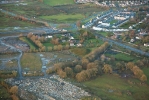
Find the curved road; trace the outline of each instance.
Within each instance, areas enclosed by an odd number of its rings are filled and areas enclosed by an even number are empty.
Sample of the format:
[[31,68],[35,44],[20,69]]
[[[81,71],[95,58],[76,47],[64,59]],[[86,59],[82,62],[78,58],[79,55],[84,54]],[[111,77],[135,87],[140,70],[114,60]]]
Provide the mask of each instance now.
[[16,38],[17,37],[19,36],[7,36],[5,37],[1,37],[0,39],[0,43],[5,46],[10,47],[10,48],[15,50],[19,52],[20,53],[19,56],[11,58],[9,59],[17,59],[18,63],[18,75],[19,73],[18,78],[21,79],[23,78],[22,74],[22,70],[20,62],[22,55],[22,51],[19,49],[15,48],[15,47],[10,45],[3,42],[2,39],[6,39],[12,37]]

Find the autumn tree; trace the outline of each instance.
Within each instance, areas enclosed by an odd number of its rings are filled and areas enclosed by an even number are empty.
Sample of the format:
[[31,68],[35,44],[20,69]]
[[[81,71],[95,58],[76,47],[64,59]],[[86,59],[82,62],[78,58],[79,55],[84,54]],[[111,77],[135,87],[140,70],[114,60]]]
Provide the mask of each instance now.
[[63,46],[62,45],[58,45],[57,48],[59,51],[63,49]]
[[17,96],[14,94],[11,95],[12,100],[19,100],[18,96]]
[[[47,74],[51,74],[55,72],[53,66],[51,69],[51,67],[47,69],[46,72]],[[58,69],[60,69],[59,67]]]
[[72,68],[68,67],[67,67],[63,70],[65,71],[67,76],[73,77],[73,73],[74,75]]
[[129,37],[132,38],[136,37],[135,36],[135,31],[133,30],[132,29],[129,33]]
[[96,76],[98,72],[98,69],[97,68],[94,68],[90,69],[84,70],[77,74],[76,77],[77,81],[80,82],[85,81],[91,79],[91,78]]
[[71,47],[67,44],[66,46],[65,46],[66,51],[67,50]]
[[54,65],[54,71],[56,71],[57,73],[58,70],[64,68],[62,67],[66,65],[63,63],[57,63],[55,64]]
[[127,62],[127,67],[132,71],[136,78],[137,78],[144,82],[145,81],[147,81],[147,77],[146,76],[140,68],[133,63],[129,62],[128,64]]
[[52,44],[57,45],[59,44],[59,38],[55,37],[53,37],[51,41]]
[[144,65],[143,61],[139,60],[137,62],[136,60],[136,65],[140,67],[143,67]]
[[14,86],[12,87],[11,87],[9,91],[10,93],[15,95],[18,94],[18,86]]
[[57,72],[58,75],[62,78],[66,78],[67,76],[66,72],[65,72],[61,69],[60,68]]
[[87,69],[97,68],[98,66],[96,63],[92,62],[87,64]]
[[74,71],[78,73],[82,71],[82,66],[80,65],[76,65],[74,70],[76,70]]
[[31,32],[27,34],[27,37],[30,38],[33,36],[33,32],[32,34]]
[[77,73],[76,78],[77,81],[80,82],[88,80],[87,79],[86,71],[84,70],[79,73]]
[[111,74],[112,73],[112,69],[111,65],[105,64],[103,68],[102,69],[104,73],[110,73]]
[[140,80],[144,82],[145,81],[147,81],[147,79],[146,75],[143,74],[140,78]]
[[143,71],[137,66],[134,66],[132,69],[132,71],[137,78],[139,78],[143,75]]
[[87,67],[88,62],[89,64],[89,60],[85,58],[84,57],[81,61],[83,69],[86,69]]
[[133,62],[128,62],[126,65],[127,68],[131,70],[132,70],[134,66],[135,66]]
[[58,46],[56,44],[53,48],[53,50],[56,50],[54,51],[58,50]]

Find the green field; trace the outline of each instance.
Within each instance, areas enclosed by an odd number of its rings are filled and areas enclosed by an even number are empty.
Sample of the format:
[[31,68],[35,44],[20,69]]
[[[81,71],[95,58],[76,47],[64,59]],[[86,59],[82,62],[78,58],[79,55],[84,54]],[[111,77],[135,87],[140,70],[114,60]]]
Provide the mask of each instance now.
[[90,49],[82,48],[75,48],[71,49],[71,51],[72,52],[77,55],[79,56],[83,56],[82,57],[89,53],[90,51]]
[[106,36],[114,34],[111,32],[99,32],[100,35],[101,33],[101,35],[106,37]]
[[135,59],[131,56],[126,54],[121,53],[117,53],[119,54],[114,55],[114,58],[118,59],[116,60],[126,61],[129,62],[127,61],[131,61]]
[[104,76],[99,76],[99,77],[93,80],[87,81],[82,83],[86,86],[84,88],[88,90],[88,91],[94,95],[98,96],[104,100],[149,100],[149,95],[148,97],[149,93],[149,87],[146,85],[140,85],[140,81],[139,81],[136,79],[123,79],[118,76],[114,75],[102,75]]
[[63,14],[60,14],[56,15],[46,16],[42,16],[39,18],[49,21],[62,22],[74,22],[78,20],[82,19],[85,17],[81,14],[67,14],[69,15]]
[[114,57],[116,60],[121,61],[129,62],[130,61],[136,60],[133,56],[121,53],[119,53],[115,54],[111,55],[113,54],[106,54],[106,56]]
[[60,5],[73,4],[75,3],[74,0],[43,0],[44,4],[46,4],[52,6]]
[[50,43],[46,42],[42,44],[47,47],[53,47],[55,45],[53,44],[49,42]]
[[42,62],[41,61],[39,56],[38,58],[38,55],[34,53],[24,53],[21,59],[21,64],[22,68],[27,68],[32,71],[40,71],[42,66]]
[[29,48],[33,50],[38,48],[31,40],[26,37],[21,37],[20,40],[25,42],[31,47]]
[[144,73],[147,77],[147,83],[149,86],[149,68],[143,68],[143,71]]
[[113,20],[109,23],[112,24],[113,24],[119,21],[117,20]]

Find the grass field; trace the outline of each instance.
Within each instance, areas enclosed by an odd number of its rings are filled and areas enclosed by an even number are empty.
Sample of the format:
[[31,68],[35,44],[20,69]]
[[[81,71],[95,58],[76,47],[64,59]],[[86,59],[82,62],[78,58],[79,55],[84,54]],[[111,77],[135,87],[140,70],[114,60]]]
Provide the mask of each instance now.
[[127,62],[135,60],[135,58],[133,56],[121,53],[119,53],[115,54],[111,55],[113,54],[106,54],[106,56],[110,56],[114,57],[117,61],[126,61]]
[[40,16],[40,18],[45,20],[59,22],[74,22],[78,20],[82,19],[85,17],[81,14],[67,14],[69,15],[63,14],[57,14],[59,15],[45,16]]
[[21,64],[22,68],[29,68],[29,70],[34,71],[40,71],[42,66],[42,62],[41,61],[39,56],[38,58],[38,55],[34,53],[24,53],[21,59]]
[[90,52],[90,49],[82,48],[75,48],[70,50],[75,54],[79,56],[84,56]]
[[23,37],[19,38],[20,40],[26,42],[30,47],[30,49],[37,49],[38,47],[30,40],[26,37]]
[[128,61],[126,62],[131,61],[135,59],[131,56],[126,54],[120,53],[117,54],[113,56],[118,60],[126,61]]
[[46,4],[52,6],[60,5],[73,4],[75,3],[74,0],[43,0],[44,4]]
[[143,68],[143,71],[144,73],[147,77],[147,83],[149,86],[149,68]]
[[111,32],[99,32],[100,35],[101,33],[101,35],[106,37],[107,36],[109,35],[107,34],[114,34]]
[[93,94],[100,97],[101,98],[103,99],[101,100],[149,100],[149,90],[148,92],[149,87],[145,85],[140,85],[140,81],[139,81],[136,79],[123,79],[117,76],[113,75],[105,75],[101,76],[93,80],[84,82],[82,83],[86,86],[84,87]]
[[119,22],[117,20],[113,20],[109,23],[111,24],[115,24],[113,23]]

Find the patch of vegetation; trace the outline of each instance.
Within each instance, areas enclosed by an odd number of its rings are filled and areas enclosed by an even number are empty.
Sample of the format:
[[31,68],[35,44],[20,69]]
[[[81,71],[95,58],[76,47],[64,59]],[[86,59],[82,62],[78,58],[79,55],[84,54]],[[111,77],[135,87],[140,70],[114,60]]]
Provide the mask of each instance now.
[[25,37],[23,37],[19,38],[19,39],[27,43],[30,47],[30,49],[37,49],[38,48],[29,38]]
[[113,20],[109,23],[111,24],[115,24],[113,23],[119,22],[117,20]]
[[87,45],[91,44],[102,45],[104,42],[102,40],[98,39],[89,39],[84,41],[86,42],[83,44],[89,44]]
[[120,26],[122,28],[128,28],[133,25],[137,23],[136,22],[130,21],[128,21],[128,22]]
[[125,54],[121,53],[117,53],[112,55],[110,54],[106,54],[106,56],[114,57],[117,61],[121,60],[120,61],[130,62],[128,61],[133,61],[135,58],[130,55]]
[[1,89],[0,94],[0,99],[3,100],[11,100],[10,94],[8,93],[7,89],[0,84],[0,91]]
[[29,27],[40,26],[35,24],[34,24],[22,21],[13,19],[5,16],[4,14],[0,12],[0,25],[1,23],[0,28],[11,27]]
[[102,36],[106,36],[104,37],[114,34],[111,32],[99,32],[99,34],[101,34]]
[[22,68],[27,68],[32,71],[40,71],[42,66],[42,61],[41,63],[40,57],[37,57],[39,56],[34,53],[24,53],[21,59],[21,64]]
[[62,5],[70,4],[74,4],[75,3],[74,0],[57,0],[59,1],[55,0],[49,0],[51,1],[47,0],[43,0],[44,4],[47,4],[51,6]]
[[90,49],[82,48],[75,48],[71,49],[71,51],[72,52],[80,56],[84,56],[89,53],[90,53]]
[[143,68],[143,71],[144,73],[147,77],[147,83],[149,86],[149,68]]
[[81,14],[71,14],[65,15],[67,14],[58,14],[58,15],[44,16],[40,16],[41,19],[44,19],[50,21],[63,22],[74,22],[78,20],[82,19],[85,17]]
[[140,85],[140,81],[139,81],[135,79],[130,79],[128,80],[117,77],[119,76],[111,75],[104,75],[102,76],[101,76],[93,80],[88,81],[81,83],[86,86],[84,88],[88,90],[88,91],[94,95],[98,96],[102,98],[102,100],[137,100],[135,99],[139,100],[143,100],[141,99],[147,100],[149,99],[148,94],[149,96],[148,86],[144,85]]
[[48,42],[44,42],[43,45],[47,47],[53,47],[54,45],[52,43]]

